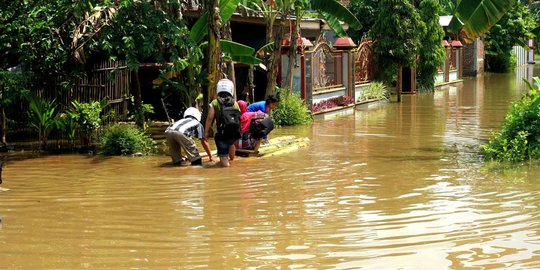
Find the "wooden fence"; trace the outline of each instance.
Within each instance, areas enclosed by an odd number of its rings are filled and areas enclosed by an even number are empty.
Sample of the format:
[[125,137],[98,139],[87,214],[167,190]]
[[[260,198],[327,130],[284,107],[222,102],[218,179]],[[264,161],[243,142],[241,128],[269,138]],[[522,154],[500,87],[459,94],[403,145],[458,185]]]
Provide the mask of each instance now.
[[[54,100],[58,106],[58,111],[62,112],[70,109],[72,101],[76,100],[82,102],[100,101],[104,98],[108,98],[108,105],[105,109],[105,113],[112,111],[118,120],[125,120],[127,116],[130,97],[130,83],[131,77],[130,72],[125,61],[106,61],[95,64],[87,76],[70,81],[66,77],[62,76],[53,77],[45,81],[41,89],[34,89],[35,94],[47,100]],[[8,128],[8,141],[27,142],[36,140],[37,138],[29,128],[30,125],[27,112],[28,108],[27,102],[18,102],[6,110],[10,120]],[[61,134],[52,133],[50,139],[61,139]]]
[[55,100],[61,106],[61,110],[68,109],[72,101],[86,102],[99,101],[105,98],[108,99],[107,111],[114,110],[121,119],[125,118],[127,113],[130,87],[130,73],[125,61],[105,61],[94,65],[89,75],[75,80],[72,85],[66,84],[67,79],[62,76],[55,77],[48,81],[41,96],[50,100]]

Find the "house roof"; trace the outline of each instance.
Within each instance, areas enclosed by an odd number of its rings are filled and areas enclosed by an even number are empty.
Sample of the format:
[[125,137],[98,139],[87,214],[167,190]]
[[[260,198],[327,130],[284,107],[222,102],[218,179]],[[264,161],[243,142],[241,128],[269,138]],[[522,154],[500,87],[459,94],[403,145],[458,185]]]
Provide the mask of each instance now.
[[451,19],[452,21],[453,16],[452,15],[449,15],[445,16],[439,16],[439,24],[444,27],[445,27],[449,26]]
[[[246,7],[240,4],[237,9],[233,14],[230,21],[258,24],[265,24],[264,16],[263,16],[262,12],[251,9]],[[302,17],[301,20],[300,26],[302,29],[313,30],[331,30],[330,28],[324,20],[319,18],[306,17]],[[185,15],[192,17],[198,17],[202,11],[200,8],[200,0],[188,0],[185,6]],[[340,22],[345,30],[348,30],[349,25],[343,22]],[[291,19],[294,20],[296,16],[291,16]],[[278,15],[277,20],[282,19]]]

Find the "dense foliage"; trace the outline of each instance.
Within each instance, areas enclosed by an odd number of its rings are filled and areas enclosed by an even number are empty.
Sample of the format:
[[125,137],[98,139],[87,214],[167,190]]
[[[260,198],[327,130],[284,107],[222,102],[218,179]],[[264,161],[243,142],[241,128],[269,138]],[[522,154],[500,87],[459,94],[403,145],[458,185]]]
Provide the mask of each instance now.
[[76,124],[75,131],[69,130],[69,135],[72,132],[78,131],[81,136],[82,141],[84,146],[89,146],[92,141],[92,137],[96,135],[96,133],[106,119],[107,116],[103,116],[102,113],[107,105],[107,99],[102,99],[104,100],[89,102],[85,103],[76,101],[72,101],[72,106],[71,110],[67,112],[68,118],[71,121]]
[[374,38],[374,50],[379,68],[379,72],[378,76],[385,82],[390,83],[394,80],[398,66],[409,67],[414,67],[416,63],[416,59],[420,42],[420,35],[424,25],[421,21],[418,13],[408,0],[380,0],[378,6],[378,16],[373,26],[369,32],[370,37]]
[[355,42],[359,42],[363,37],[368,35],[369,30],[371,29],[375,22],[378,17],[378,0],[365,0],[363,1],[350,1],[348,7],[348,8],[359,20],[362,27],[359,31],[350,31],[348,32],[350,36]]
[[533,19],[529,12],[529,8],[525,5],[517,4],[504,16],[491,29],[485,37],[486,69],[493,72],[505,72],[513,68],[515,63],[512,62],[512,46],[517,45],[526,46],[526,40],[531,36],[530,31],[534,28],[535,24]]
[[522,96],[521,100],[512,104],[511,108],[505,119],[500,132],[494,133],[486,144],[481,147],[487,159],[493,160],[517,162],[532,159],[540,159],[540,79],[535,76],[534,81],[535,88],[529,85],[530,91]]
[[438,72],[438,68],[442,66],[446,57],[445,50],[441,43],[444,36],[444,31],[440,25],[438,16],[433,16],[441,11],[441,6],[438,0],[422,0],[420,2],[418,11],[422,20],[425,24],[425,27],[421,37],[422,45],[419,49],[419,60],[417,68],[417,75],[418,89],[423,90],[434,90],[435,77]]
[[0,143],[6,143],[7,132],[8,126],[8,113],[6,109],[10,106],[16,103],[21,101],[21,99],[27,91],[26,80],[23,75],[20,71],[9,71],[0,69],[0,123],[1,139]]
[[190,38],[188,29],[183,20],[174,18],[174,14],[170,14],[156,7],[152,1],[120,1],[120,4],[109,27],[103,28],[99,33],[98,43],[90,45],[88,49],[104,50],[110,57],[117,58],[126,58],[130,70],[138,70],[140,62],[146,62],[173,63],[173,71],[180,71],[184,69],[191,63],[201,62],[199,60],[189,58],[194,56],[201,57],[201,52],[196,43]]
[[105,155],[126,155],[137,154],[139,153],[144,155],[154,153],[156,150],[156,142],[135,126],[131,125],[114,124],[105,128],[101,136],[101,146],[100,144],[101,153]]
[[35,0],[31,1],[3,1],[0,5],[0,68],[7,68],[22,64],[25,71],[32,73],[34,79],[39,82],[40,79],[52,74],[73,71],[68,67],[71,35],[78,21],[97,1],[93,0],[87,1],[56,0],[52,1],[46,0]]
[[304,124],[310,123],[312,121],[311,114],[305,103],[298,94],[292,92],[287,90],[282,90],[280,93],[280,102],[277,108],[272,111],[272,117],[276,125],[284,126]]
[[442,7],[438,14],[441,15],[448,15],[453,14],[456,8],[457,4],[457,0],[441,0],[440,3],[440,4]]

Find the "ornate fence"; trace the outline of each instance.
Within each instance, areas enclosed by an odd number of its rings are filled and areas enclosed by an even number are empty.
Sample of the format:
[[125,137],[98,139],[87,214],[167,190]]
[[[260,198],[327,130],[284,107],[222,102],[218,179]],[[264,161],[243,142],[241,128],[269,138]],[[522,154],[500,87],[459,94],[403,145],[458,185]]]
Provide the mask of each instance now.
[[450,70],[455,70],[457,69],[456,56],[456,50],[453,48],[452,47],[448,55],[447,56],[449,62],[449,66]]
[[455,40],[450,42],[446,40],[442,40],[442,44],[445,49],[446,58],[443,65],[438,68],[438,73],[435,77],[435,84],[444,84],[461,80],[463,75],[463,65],[464,61],[463,56],[463,47],[460,41]]
[[311,68],[311,84],[314,94],[318,91],[331,88],[342,87],[343,85],[343,65],[344,51],[335,50],[324,40],[320,40],[311,51],[306,51],[306,58],[310,58]]
[[373,48],[372,47],[373,41],[370,39],[363,39],[361,43],[357,49],[355,53],[354,66],[354,79],[355,83],[368,83],[373,79],[374,73]]
[[[322,35],[310,49],[300,51],[300,65],[298,69],[295,69],[293,74],[298,77],[300,81],[299,88],[301,95],[312,110],[313,113],[322,113],[343,108],[351,108],[361,98],[365,96],[366,89],[368,88],[374,76],[374,67],[372,41],[368,39],[363,40],[358,48],[350,38],[336,38],[333,47]],[[288,55],[282,54],[282,65],[281,74],[285,73],[288,61]],[[285,76],[281,76],[282,82]]]

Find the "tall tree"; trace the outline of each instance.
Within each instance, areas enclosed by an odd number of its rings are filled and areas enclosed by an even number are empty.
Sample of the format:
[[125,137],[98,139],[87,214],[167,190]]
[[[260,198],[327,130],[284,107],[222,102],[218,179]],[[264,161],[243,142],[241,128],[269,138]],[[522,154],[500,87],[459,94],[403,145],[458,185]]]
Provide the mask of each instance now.
[[522,4],[517,4],[501,18],[490,30],[485,36],[485,40],[486,64],[487,70],[495,72],[506,72],[514,67],[515,63],[512,60],[511,54],[513,46],[518,45],[525,47],[527,47],[526,40],[532,36],[531,32],[535,26],[535,22],[530,14],[527,6]]
[[438,72],[438,68],[444,63],[445,57],[445,50],[440,41],[444,38],[444,31],[440,25],[438,16],[434,16],[434,14],[439,14],[442,9],[438,0],[421,0],[419,4],[419,12],[421,20],[424,22],[425,26],[424,30],[421,34],[422,45],[419,49],[419,60],[417,70],[418,89],[423,90],[433,90],[436,76]]
[[210,95],[215,92],[213,90],[221,76],[221,65],[220,56],[221,58],[220,37],[221,21],[219,0],[207,0],[207,7],[209,7],[208,34],[209,38],[208,39],[208,86],[207,91],[204,96],[208,98],[208,100],[204,99],[205,104],[209,104]]
[[374,51],[378,65],[379,72],[378,77],[390,84],[395,78],[396,70],[400,67],[414,67],[416,63],[416,59],[420,43],[420,38],[421,30],[424,26],[420,19],[418,12],[411,4],[409,0],[381,0],[378,5],[378,11],[379,15],[372,28],[370,29],[369,34],[374,40]]
[[378,16],[378,0],[365,0],[361,1],[350,1],[348,8],[358,19],[361,25],[362,25],[362,29],[355,31],[349,31],[350,36],[356,41],[360,41],[365,36],[367,36],[369,31],[374,24]]
[[[80,23],[75,33],[72,44],[74,58],[82,62],[86,61],[83,52],[105,51],[111,59],[126,59],[129,68],[133,74],[132,95],[134,97],[135,109],[134,113],[137,124],[144,128],[146,122],[145,118],[142,97],[142,91],[139,78],[139,63],[144,62],[156,62],[162,64],[163,69],[169,69],[175,72],[179,72],[194,64],[192,56],[198,48],[189,37],[188,29],[182,20],[174,19],[179,16],[176,12],[166,13],[163,9],[169,10],[165,4],[158,1],[138,1],[124,0],[117,4],[113,3],[108,6],[96,6],[94,14],[88,17]],[[170,67],[168,63],[173,63]]]

